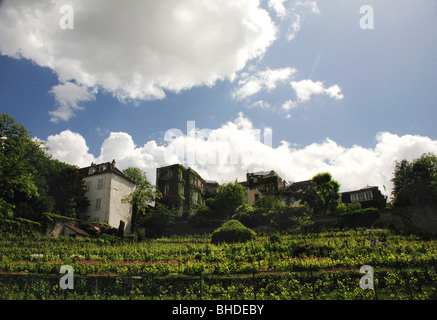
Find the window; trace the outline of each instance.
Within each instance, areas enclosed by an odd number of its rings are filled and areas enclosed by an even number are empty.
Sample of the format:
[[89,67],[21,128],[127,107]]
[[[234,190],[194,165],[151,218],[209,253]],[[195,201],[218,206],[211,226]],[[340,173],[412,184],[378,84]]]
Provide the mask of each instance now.
[[91,188],[91,181],[87,181],[86,184],[86,188],[85,186],[86,191],[89,191]]
[[255,194],[254,197],[255,195],[255,200],[256,202],[259,198],[259,194]]
[[193,201],[196,205],[198,202],[198,192],[196,191],[194,191],[193,196]]
[[185,189],[183,184],[182,183],[181,190],[181,196],[184,197],[185,197]]
[[103,179],[99,179],[98,182],[97,190],[98,189],[99,190],[103,188]]
[[170,188],[169,184],[166,184],[164,187],[164,196],[168,194],[169,192],[169,188]]
[[100,210],[101,208],[101,198],[98,198],[96,199],[95,210]]
[[350,196],[351,198],[351,202],[358,202],[359,200],[358,195],[356,192],[355,194],[351,194]]
[[367,200],[371,200],[373,199],[373,195],[371,191],[367,191],[366,193],[365,191],[365,199]]
[[106,168],[106,166],[104,165],[100,165],[99,168],[99,172],[103,172]]
[[90,167],[88,173],[88,175],[92,175],[95,171],[95,168],[94,167]]

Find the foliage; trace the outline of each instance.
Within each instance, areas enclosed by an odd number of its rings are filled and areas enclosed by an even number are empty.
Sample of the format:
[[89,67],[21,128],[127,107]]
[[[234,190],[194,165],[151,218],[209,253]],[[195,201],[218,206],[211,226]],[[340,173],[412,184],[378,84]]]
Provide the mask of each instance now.
[[303,194],[302,203],[305,203],[312,207],[315,215],[322,215],[332,213],[337,205],[338,200],[340,196],[339,193],[340,185],[337,181],[333,180],[330,173],[319,173],[312,178],[312,183],[304,190]]
[[239,206],[247,203],[247,193],[245,187],[244,187],[236,181],[225,184],[219,186],[217,193],[214,199],[214,209],[218,217],[223,219],[227,219],[233,215]]
[[216,243],[227,242],[225,243],[242,242],[252,240],[256,237],[256,233],[252,230],[246,227],[237,220],[229,220],[223,224],[220,228],[216,229],[212,234],[211,241],[212,243]]
[[[58,291],[60,266],[67,264],[73,267],[75,279],[75,289],[67,293],[71,298],[90,299],[238,299],[387,299],[393,300],[408,299],[428,299],[434,290],[437,279],[437,240],[397,234],[389,230],[369,230],[359,229],[350,231],[332,230],[318,233],[259,235],[252,241],[237,243],[225,243],[211,244],[210,235],[183,237],[162,238],[139,243],[126,242],[117,237],[104,236],[105,240],[99,239],[76,239],[59,237],[7,236],[0,237],[0,299],[60,299],[64,291]],[[362,265],[371,265],[375,272],[375,290],[362,290],[358,284],[362,275],[358,272]]]
[[159,196],[152,184],[148,180],[145,172],[138,168],[130,167],[122,171],[128,177],[135,183],[136,187],[132,193],[128,195],[123,198],[122,202],[126,203],[130,203],[132,207],[131,231],[135,231],[139,220],[146,215],[146,211],[151,203],[155,201],[155,197]]
[[0,161],[0,217],[20,217],[40,222],[42,212],[52,212],[68,216],[76,216],[77,212],[81,210],[89,204],[85,196],[84,185],[76,167],[54,160],[46,152],[46,148],[43,143],[35,139],[31,139],[28,131],[20,124],[16,123],[15,119],[6,114],[0,114],[0,142],[1,146]]
[[274,211],[279,210],[285,207],[285,206],[280,199],[279,200],[276,196],[270,195],[266,195],[264,196],[259,198],[253,205],[253,207],[257,208],[261,208],[266,210],[269,211]]
[[34,176],[37,172],[30,162],[30,160],[36,153],[40,152],[39,145],[31,140],[27,131],[24,127],[7,114],[0,114],[0,192],[0,213],[1,217],[12,217],[14,210],[21,200],[27,200],[39,195]]
[[396,163],[393,181],[394,187],[392,193],[393,201],[393,205],[398,207],[407,206],[415,206],[437,203],[437,156],[429,153],[430,154],[424,154],[419,158],[409,162],[406,160]]
[[353,203],[342,203],[338,205],[337,206],[335,209],[335,213],[339,215],[345,215],[350,214],[350,213],[361,209],[361,205],[359,202],[355,202]]
[[168,229],[175,221],[177,215],[174,210],[170,209],[164,205],[157,202],[154,208],[149,208],[139,222],[139,226],[144,227],[146,234],[150,237],[156,237],[164,235]]

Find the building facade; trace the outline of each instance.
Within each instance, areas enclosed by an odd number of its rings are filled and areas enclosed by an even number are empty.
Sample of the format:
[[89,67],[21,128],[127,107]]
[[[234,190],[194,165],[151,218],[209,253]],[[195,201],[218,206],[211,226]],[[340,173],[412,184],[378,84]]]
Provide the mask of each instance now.
[[387,197],[383,195],[377,186],[367,186],[367,187],[357,190],[345,192],[341,193],[341,203],[360,203],[362,208],[385,208],[387,199]]
[[248,204],[252,206],[259,198],[266,194],[272,194],[277,192],[285,188],[287,184],[274,170],[269,171],[250,173],[246,173],[246,181],[240,184],[247,188],[248,200]]
[[197,172],[190,168],[187,168],[180,164],[175,164],[173,165],[157,168],[156,177],[156,188],[161,194],[161,198],[159,202],[180,211],[181,215],[186,217],[195,212],[200,205],[205,205],[205,202],[208,197],[214,197],[217,191],[219,185],[216,181],[204,180]]
[[121,221],[125,227],[125,234],[129,234],[131,229],[132,207],[129,203],[122,203],[122,198],[132,193],[135,189],[135,183],[131,180],[121,171],[116,166],[115,159],[111,162],[96,164],[92,163],[91,166],[79,169],[85,182],[86,188],[86,196],[90,202],[90,205],[85,212],[80,213],[80,218],[92,222],[100,222],[107,223],[113,227],[118,228]]

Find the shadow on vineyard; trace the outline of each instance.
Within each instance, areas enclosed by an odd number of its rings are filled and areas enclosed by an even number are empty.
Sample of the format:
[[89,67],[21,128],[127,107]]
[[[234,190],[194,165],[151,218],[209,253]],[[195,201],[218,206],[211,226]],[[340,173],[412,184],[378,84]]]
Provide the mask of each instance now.
[[[47,237],[25,237],[5,236],[0,241],[0,300],[61,300],[65,299],[86,300],[245,300],[419,300],[435,298],[437,278],[437,241],[433,239],[424,239],[418,236],[397,234],[389,230],[361,230],[329,231],[304,234],[276,234],[268,236],[258,235],[255,240],[237,243],[211,243],[211,235],[161,238],[148,241],[112,244],[92,239],[87,240]],[[60,285],[60,267],[68,264],[74,271],[74,288],[63,290]],[[359,269],[365,265],[371,266],[373,270],[373,289],[362,289],[359,283],[363,276]]]

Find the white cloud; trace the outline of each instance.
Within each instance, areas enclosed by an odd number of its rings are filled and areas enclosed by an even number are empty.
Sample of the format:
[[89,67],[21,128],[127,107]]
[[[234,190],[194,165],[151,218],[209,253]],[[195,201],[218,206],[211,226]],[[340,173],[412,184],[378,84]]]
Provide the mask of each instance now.
[[268,3],[269,8],[274,10],[277,16],[281,18],[284,18],[287,14],[287,10],[284,5],[284,2],[288,1],[286,0],[269,0]]
[[309,101],[312,95],[326,95],[334,99],[339,100],[344,98],[344,96],[341,92],[341,88],[337,85],[334,85],[328,88],[325,88],[323,82],[320,81],[314,82],[308,79],[306,80],[302,80],[298,82],[294,81],[290,83],[290,84],[295,91],[299,102],[304,102]]
[[297,107],[297,103],[296,102],[292,100],[289,100],[284,103],[283,102],[282,108],[283,110],[288,111]]
[[95,98],[94,94],[86,87],[77,85],[71,82],[67,82],[67,83],[59,85],[53,86],[49,93],[53,94],[58,105],[58,109],[57,109],[48,113],[52,116],[51,121],[56,123],[60,120],[67,121],[73,116],[76,110],[83,110],[83,107],[79,106],[78,103],[83,102],[94,100]]
[[299,148],[286,141],[282,141],[279,146],[273,147],[268,143],[275,130],[268,128],[261,130],[255,129],[251,120],[240,113],[235,120],[224,124],[219,128],[208,130],[196,130],[196,136],[183,134],[164,145],[159,145],[154,141],[149,141],[142,146],[137,146],[130,135],[122,132],[110,134],[102,145],[101,154],[96,158],[90,154],[84,138],[79,134],[68,131],[47,138],[47,143],[54,158],[80,166],[88,166],[92,161],[101,162],[116,160],[120,170],[135,165],[146,172],[151,182],[155,182],[157,167],[175,163],[187,163],[187,153],[195,154],[194,162],[190,166],[197,171],[206,179],[216,180],[220,183],[237,179],[243,181],[247,172],[262,170],[275,170],[280,176],[288,181],[297,181],[306,180],[321,172],[330,172],[336,180],[340,182],[342,191],[357,189],[369,185],[379,186],[382,192],[386,188],[385,194],[389,195],[392,188],[391,179],[394,171],[395,161],[406,159],[410,161],[427,152],[437,153],[437,141],[427,137],[408,135],[400,136],[387,132],[377,134],[375,148],[365,148],[361,146],[344,147],[330,139]]
[[[108,91],[120,100],[145,100],[165,98],[165,89],[176,92],[202,85],[212,86],[217,80],[234,79],[237,72],[244,68],[249,60],[262,57],[276,37],[276,28],[267,11],[261,8],[258,0],[226,0],[214,1],[192,0],[128,1],[104,0],[78,0],[70,2],[74,12],[74,30],[64,30],[58,25],[63,15],[58,11],[65,2],[60,0],[46,1],[5,0],[0,15],[0,53],[14,57],[29,59],[38,65],[50,68],[57,74],[61,83],[73,81],[79,86]],[[77,108],[71,105],[53,113],[54,119],[67,120]]]
[[46,144],[49,149],[49,153],[56,159],[68,163],[82,167],[85,166],[89,166],[91,162],[95,162],[95,159],[93,155],[89,153],[89,149],[84,138],[79,133],[75,133],[69,130],[66,130],[56,135],[52,135],[47,138]]
[[309,8],[311,12],[317,14],[321,13],[320,9],[319,9],[316,1],[314,0],[309,0],[311,1],[306,0],[306,1],[297,0],[295,3],[296,6],[304,7]]
[[285,68],[273,69],[268,68],[263,71],[259,71],[252,74],[245,73],[241,75],[238,83],[239,87],[232,93],[233,98],[240,100],[256,94],[262,90],[271,91],[277,87],[278,83],[285,82],[290,79],[298,71],[294,68],[289,67]]

